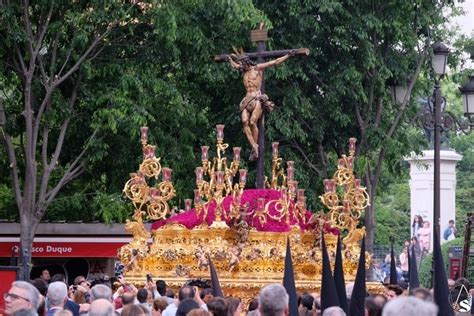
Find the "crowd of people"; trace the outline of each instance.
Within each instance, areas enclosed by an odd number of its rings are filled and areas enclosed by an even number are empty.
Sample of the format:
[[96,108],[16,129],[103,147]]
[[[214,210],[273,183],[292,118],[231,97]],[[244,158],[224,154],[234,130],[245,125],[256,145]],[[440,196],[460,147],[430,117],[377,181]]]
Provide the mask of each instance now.
[[[421,263],[429,252],[431,239],[431,233],[432,229],[429,222],[423,220],[422,216],[416,214],[412,226],[412,235],[411,239],[404,242],[404,246],[398,256],[395,257],[397,274],[397,280],[403,284],[404,281],[408,282],[409,264],[409,258],[412,253],[412,249],[415,256],[418,271]],[[372,261],[372,269],[374,281],[386,284],[390,278],[391,253],[387,253],[381,258],[374,257]],[[450,220],[447,227],[443,232],[443,238],[446,242],[452,240],[457,234],[457,230],[454,225],[454,221]]]
[[[284,287],[279,284],[270,284],[262,288],[258,296],[244,306],[238,297],[215,297],[211,288],[200,288],[186,284],[175,293],[163,280],[149,281],[142,287],[138,288],[119,276],[117,284],[92,284],[83,276],[76,277],[72,285],[68,286],[64,275],[58,273],[51,278],[46,269],[40,277],[29,282],[17,281],[12,284],[10,290],[4,294],[6,315],[13,316],[42,315],[53,316],[77,316],[81,315],[94,316],[128,316],[132,315],[141,316],[237,316],[245,314],[253,316],[280,316],[289,315],[289,297]],[[370,316],[412,315],[427,316],[437,315],[438,308],[434,303],[432,291],[422,288],[407,290],[399,285],[387,285],[383,294],[368,294],[365,301],[365,315]],[[321,311],[321,298],[319,293],[303,293],[297,297],[299,316],[339,316],[347,314],[339,307],[334,306]],[[353,283],[346,286],[347,299],[350,303],[352,293]],[[461,279],[450,285],[454,287],[467,281],[467,289],[469,285],[467,280]]]

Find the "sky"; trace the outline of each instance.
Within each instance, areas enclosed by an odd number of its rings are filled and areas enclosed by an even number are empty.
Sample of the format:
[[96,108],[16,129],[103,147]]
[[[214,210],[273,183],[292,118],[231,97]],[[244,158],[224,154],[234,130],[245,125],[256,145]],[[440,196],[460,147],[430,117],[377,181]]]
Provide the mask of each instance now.
[[467,35],[471,35],[474,30],[474,0],[465,0],[464,2],[459,4],[464,8],[466,14],[462,16],[456,17],[453,22],[458,25],[460,26],[461,30],[460,30],[463,34]]

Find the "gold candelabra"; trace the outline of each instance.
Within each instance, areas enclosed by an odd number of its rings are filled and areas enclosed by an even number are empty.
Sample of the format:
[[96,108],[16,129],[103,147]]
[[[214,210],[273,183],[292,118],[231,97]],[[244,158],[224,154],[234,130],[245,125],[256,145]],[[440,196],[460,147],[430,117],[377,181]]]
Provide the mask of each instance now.
[[365,233],[365,228],[356,228],[362,213],[366,207],[370,205],[370,199],[365,187],[362,187],[360,179],[355,178],[353,169],[354,165],[356,146],[356,138],[349,138],[349,156],[343,155],[338,161],[338,167],[332,179],[324,179],[324,186],[325,193],[320,196],[320,200],[329,210],[328,215],[331,226],[335,227],[341,230],[347,230],[348,234],[344,239],[346,244],[351,242],[356,239],[359,239],[360,235]]
[[[141,141],[143,153],[143,160],[139,167],[139,171],[130,174],[130,178],[126,183],[123,190],[124,195],[132,201],[136,214],[142,214],[142,212],[147,215],[148,219],[153,220],[165,219],[170,212],[170,208],[168,202],[175,196],[175,192],[173,184],[171,180],[172,169],[168,168],[162,168],[160,161],[162,159],[155,156],[155,152],[156,146],[148,144],[148,127],[141,127]],[[151,187],[147,184],[147,179],[154,178],[156,181],[159,177],[162,173],[162,181]]]
[[[233,201],[229,215],[232,219],[239,217],[241,196],[246,183],[247,169],[239,169],[241,147],[233,147],[233,160],[229,165],[224,151],[230,146],[223,142],[224,132],[224,125],[217,125],[217,138],[216,153],[218,155],[211,160],[209,158],[209,146],[201,146],[201,154],[202,166],[195,169],[197,189],[194,190],[194,201],[195,207],[198,217],[203,216],[203,221],[207,217],[208,209],[212,202],[215,202],[215,219],[211,227],[227,228],[227,226],[222,219],[226,214],[223,212],[222,203],[225,197],[232,195]],[[233,180],[237,173],[239,171],[239,179],[238,183],[233,184]]]
[[[247,214],[257,218],[262,226],[266,223],[268,218],[278,221],[285,220],[286,224],[290,225],[290,218],[292,212],[296,221],[304,225],[306,222],[305,210],[306,212],[306,198],[304,189],[298,189],[298,181],[294,181],[294,161],[287,161],[286,175],[283,165],[283,160],[279,157],[278,142],[272,142],[272,176],[270,182],[266,176],[265,182],[267,187],[278,191],[282,194],[279,199],[271,200],[265,203],[265,199],[260,197],[257,201],[257,207],[252,213]],[[270,211],[271,207],[275,210],[274,215]]]

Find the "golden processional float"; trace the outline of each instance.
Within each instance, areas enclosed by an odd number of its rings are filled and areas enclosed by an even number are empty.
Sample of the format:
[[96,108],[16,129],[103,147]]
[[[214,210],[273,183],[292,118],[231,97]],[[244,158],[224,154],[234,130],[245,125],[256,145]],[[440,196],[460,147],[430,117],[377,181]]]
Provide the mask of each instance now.
[[[124,195],[132,201],[135,211],[132,219],[126,222],[125,229],[133,235],[131,242],[119,249],[118,256],[125,268],[125,276],[130,281],[141,285],[145,282],[147,273],[151,273],[153,277],[165,280],[169,286],[179,288],[189,279],[209,279],[209,256],[215,266],[225,295],[235,295],[246,301],[254,298],[265,283],[282,283],[287,235],[290,239],[297,291],[318,291],[321,279],[322,257],[320,244],[321,234],[324,230],[329,255],[334,263],[337,235],[342,235],[345,281],[355,280],[361,241],[366,229],[359,225],[359,219],[369,203],[369,196],[353,172],[356,138],[349,139],[349,155],[340,157],[333,179],[324,179],[325,193],[319,197],[328,210],[312,213],[306,209],[305,189],[299,188],[294,176],[294,161],[288,161],[285,169],[282,158],[278,154],[278,143],[272,143],[272,177],[266,180],[266,189],[245,189],[247,169],[240,169],[240,147],[233,147],[233,161],[227,161],[226,151],[229,146],[224,140],[224,125],[217,125],[217,142],[214,157],[210,158],[210,148],[202,145],[202,165],[196,168],[196,187],[193,200],[185,199],[185,209],[180,212],[170,209],[169,202],[175,195],[170,169],[161,167],[161,158],[155,157],[155,146],[147,143],[147,127],[141,127],[141,140],[143,152],[143,160],[136,173],[132,173],[123,190]],[[144,220],[154,221],[149,232],[144,225]],[[370,266],[370,257],[367,252],[366,268]]]

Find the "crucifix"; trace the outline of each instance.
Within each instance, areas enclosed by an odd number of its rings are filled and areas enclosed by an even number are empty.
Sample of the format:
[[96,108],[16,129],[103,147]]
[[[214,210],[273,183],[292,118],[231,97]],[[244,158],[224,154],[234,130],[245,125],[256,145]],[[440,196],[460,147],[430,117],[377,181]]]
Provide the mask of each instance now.
[[[257,175],[256,188],[264,188],[264,164],[265,144],[264,113],[273,110],[274,105],[265,93],[264,70],[269,67],[280,64],[292,56],[309,55],[309,49],[305,48],[285,50],[266,51],[266,45],[265,43],[268,39],[267,31],[262,22],[259,29],[251,30],[251,41],[257,43],[257,52],[253,53],[245,53],[241,50],[229,55],[218,55],[214,57],[215,62],[229,62],[232,68],[239,70],[243,75],[243,83],[247,93],[240,103],[240,109],[244,132],[252,148],[249,161],[257,160]],[[264,60],[268,58],[277,58],[269,61]]]

